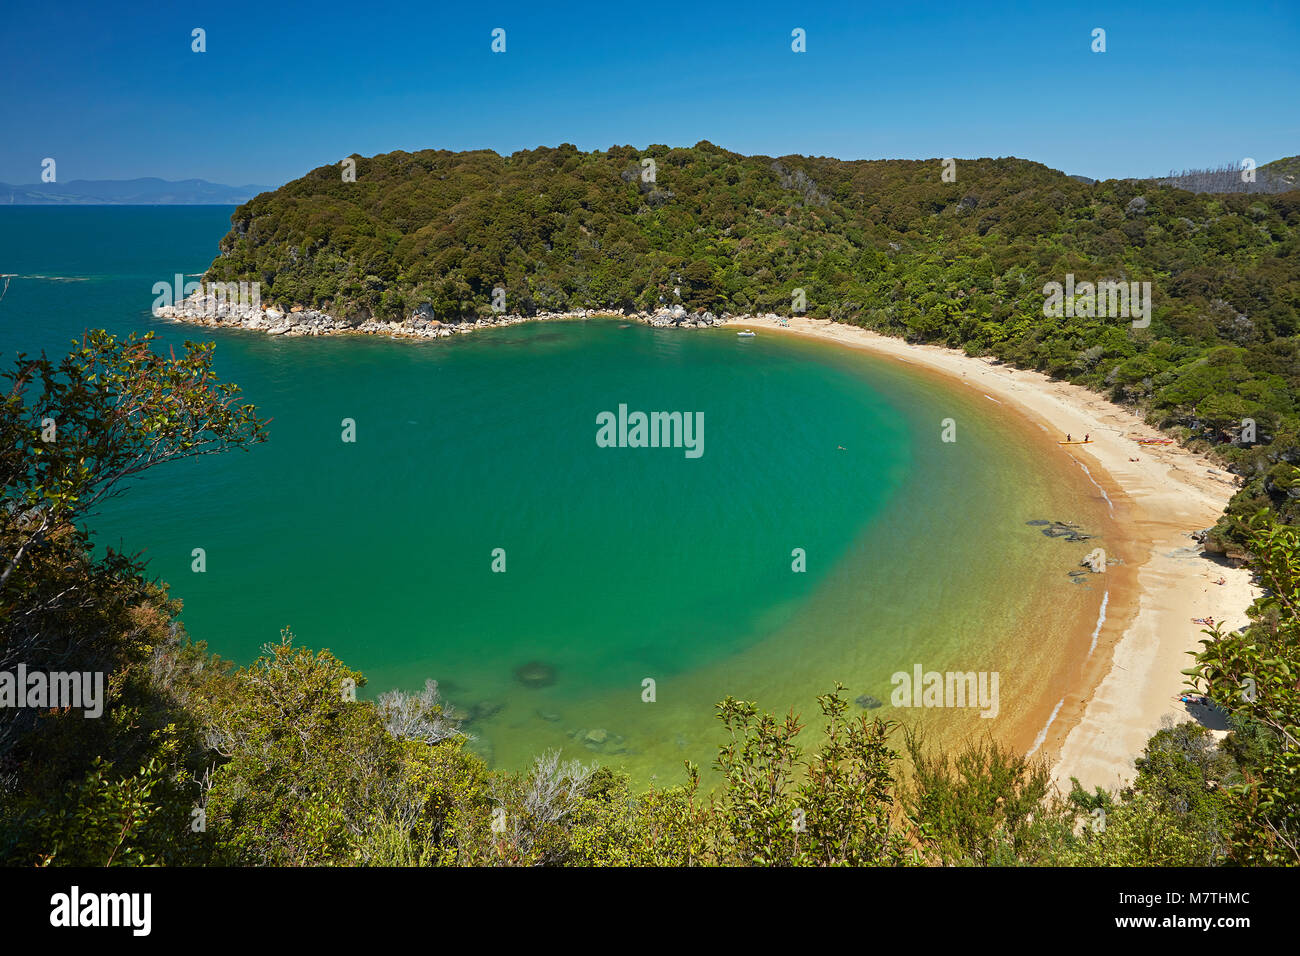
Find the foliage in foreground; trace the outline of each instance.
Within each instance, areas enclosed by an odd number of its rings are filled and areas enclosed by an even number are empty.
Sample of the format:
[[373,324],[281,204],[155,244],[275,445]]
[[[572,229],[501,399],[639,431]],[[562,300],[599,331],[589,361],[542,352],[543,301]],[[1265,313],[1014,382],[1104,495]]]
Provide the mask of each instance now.
[[1226,781],[1229,846],[1236,861],[1246,864],[1300,864],[1300,533],[1262,520],[1253,538],[1254,566],[1265,594],[1251,608],[1252,625],[1240,631],[1224,632],[1220,624],[1211,629],[1193,668],[1188,671],[1210,697],[1229,710],[1235,729],[1226,748],[1241,768],[1241,774]]

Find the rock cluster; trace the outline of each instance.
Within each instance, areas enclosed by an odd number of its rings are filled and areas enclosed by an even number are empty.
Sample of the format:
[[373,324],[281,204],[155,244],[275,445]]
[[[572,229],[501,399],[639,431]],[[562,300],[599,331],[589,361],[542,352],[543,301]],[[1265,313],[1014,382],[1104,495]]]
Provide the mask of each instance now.
[[537,321],[586,319],[593,317],[621,317],[656,327],[703,328],[723,325],[734,317],[728,314],[718,316],[710,312],[688,312],[681,304],[651,312],[616,310],[580,310],[565,312],[543,312],[532,315],[495,314],[474,319],[445,322],[437,320],[431,305],[421,304],[405,320],[392,322],[377,320],[367,313],[339,318],[328,313],[296,306],[286,312],[276,308],[219,300],[213,296],[196,294],[175,305],[159,307],[154,313],[157,317],[185,323],[260,331],[273,335],[295,336],[341,334],[370,334],[401,338],[438,338],[475,331],[479,329]]
[[632,313],[629,317],[656,327],[664,327],[701,328],[724,324],[731,317],[725,313],[721,318],[710,312],[689,313],[682,305],[676,305],[670,308],[661,308],[652,313],[640,312]]
[[1060,538],[1070,542],[1086,541],[1092,539],[1095,535],[1088,534],[1080,530],[1080,526],[1071,522],[1050,521],[1045,519],[1034,519],[1036,520],[1025,521],[1026,525],[1039,527],[1042,534],[1052,538]]
[[571,729],[566,735],[590,751],[611,755],[622,755],[630,752],[626,738],[617,734],[612,734],[603,728],[587,729]]

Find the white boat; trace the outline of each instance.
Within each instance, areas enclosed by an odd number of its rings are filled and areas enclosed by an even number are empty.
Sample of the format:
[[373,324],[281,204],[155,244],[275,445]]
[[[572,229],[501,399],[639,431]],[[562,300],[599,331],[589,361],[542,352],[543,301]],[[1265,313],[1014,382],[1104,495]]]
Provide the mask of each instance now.
[[740,337],[755,337],[756,333],[750,330],[746,330],[736,333]]

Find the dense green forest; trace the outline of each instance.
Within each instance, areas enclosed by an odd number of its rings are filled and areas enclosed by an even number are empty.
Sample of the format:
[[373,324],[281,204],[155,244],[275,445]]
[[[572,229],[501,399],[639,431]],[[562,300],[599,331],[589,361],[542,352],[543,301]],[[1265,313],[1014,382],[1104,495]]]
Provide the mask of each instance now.
[[[1140,179],[1087,183],[1032,162],[1012,158],[957,161],[947,182],[942,161],[844,161],[826,158],[742,156],[703,142],[691,148],[621,147],[586,154],[569,145],[514,153],[425,151],[355,158],[355,182],[344,182],[343,166],[325,166],[238,208],[207,279],[261,281],[264,302],[320,308],[341,318],[403,320],[426,303],[443,322],[489,313],[493,288],[504,287],[508,312],[523,314],[583,308],[652,309],[663,304],[717,312],[790,312],[794,289],[805,290],[807,314],[862,325],[911,340],[944,343],[1084,384],[1137,409],[1184,441],[1214,451],[1246,481],[1210,540],[1240,553],[1251,516],[1268,506],[1289,524],[1300,524],[1300,194],[1199,194]],[[1075,279],[1151,282],[1153,309],[1148,329],[1117,318],[1045,317],[1043,286]],[[1260,167],[1271,174],[1294,169],[1294,158]],[[1243,438],[1243,419],[1255,421],[1255,439]]]
[[[423,693],[389,692],[369,701],[349,691],[366,679],[329,653],[297,647],[287,632],[247,667],[234,667],[191,640],[177,622],[180,606],[131,557],[93,547],[84,518],[131,476],[178,459],[248,448],[266,437],[266,422],[211,370],[212,345],[189,345],[181,356],[161,357],[143,340],[89,331],[81,347],[60,360],[18,356],[0,398],[0,468],[7,507],[0,510],[0,670],[101,671],[108,674],[103,716],[89,721],[75,708],[0,707],[0,865],[233,865],[1217,865],[1300,864],[1300,690],[1294,664],[1300,637],[1300,536],[1264,518],[1252,529],[1249,547],[1264,590],[1245,633],[1209,631],[1191,678],[1229,713],[1231,732],[1221,743],[1193,722],[1160,730],[1138,758],[1134,784],[1120,791],[1055,793],[1044,766],[984,740],[953,754],[940,753],[896,723],[852,712],[843,688],[828,688],[817,715],[776,717],[731,697],[718,703],[719,754],[712,768],[684,767],[680,783],[636,793],[619,771],[542,754],[525,774],[493,771],[468,749],[455,712],[431,681]],[[44,438],[47,415],[61,423],[58,442]],[[914,772],[899,772],[906,753]]]

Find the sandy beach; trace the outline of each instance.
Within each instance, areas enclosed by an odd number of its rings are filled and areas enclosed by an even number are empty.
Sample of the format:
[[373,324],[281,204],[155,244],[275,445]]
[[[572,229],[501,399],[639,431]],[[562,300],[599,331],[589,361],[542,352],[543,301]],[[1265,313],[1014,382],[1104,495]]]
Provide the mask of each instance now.
[[[1130,537],[1125,543],[1138,563],[1136,607],[1121,615],[1099,645],[1096,666],[1081,667],[1078,687],[1044,689],[1044,709],[1050,715],[1037,752],[1051,762],[1057,787],[1067,793],[1073,776],[1086,788],[1116,786],[1133,778],[1134,759],[1163,722],[1196,719],[1221,732],[1223,725],[1217,715],[1176,701],[1186,679],[1180,672],[1192,663],[1186,652],[1198,650],[1202,628],[1191,620],[1209,616],[1233,629],[1247,623],[1246,611],[1258,592],[1248,572],[1204,554],[1189,534],[1213,525],[1235,491],[1236,479],[1203,456],[1172,446],[1139,446],[1135,439],[1164,437],[1135,415],[1087,389],[938,346],[908,344],[901,340],[832,321],[793,317],[785,327],[772,318],[746,317],[730,321],[732,327],[823,339],[944,374],[998,401],[1013,406],[1045,428],[1044,449],[1073,456],[1112,500]],[[1092,444],[1061,447],[1055,443],[1068,433],[1077,438],[1090,433]],[[1056,708],[1064,690],[1064,704]]]

